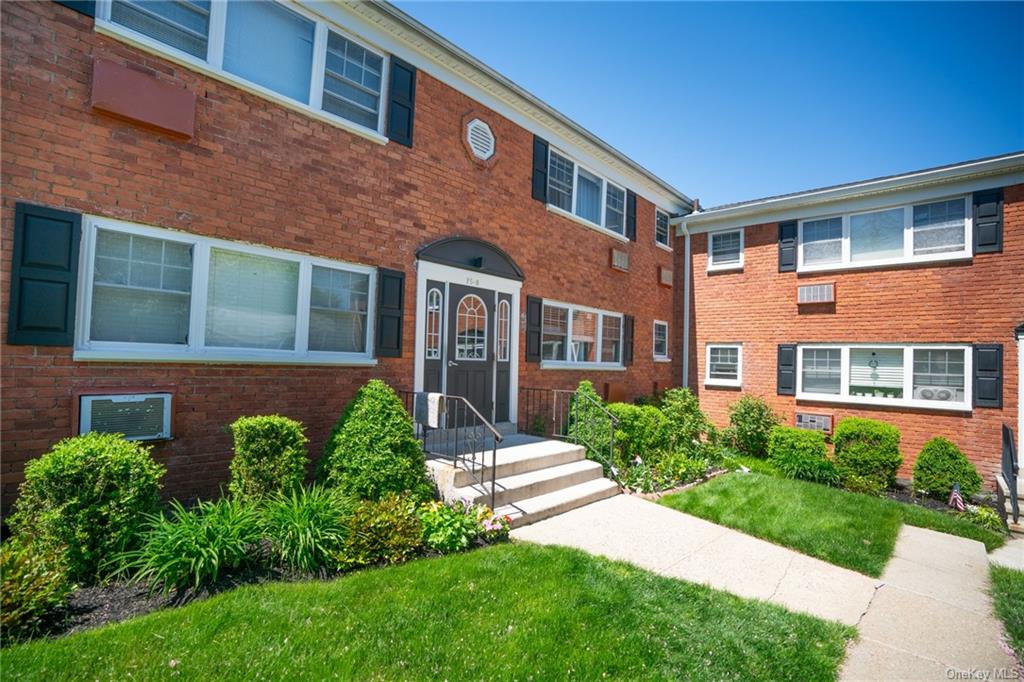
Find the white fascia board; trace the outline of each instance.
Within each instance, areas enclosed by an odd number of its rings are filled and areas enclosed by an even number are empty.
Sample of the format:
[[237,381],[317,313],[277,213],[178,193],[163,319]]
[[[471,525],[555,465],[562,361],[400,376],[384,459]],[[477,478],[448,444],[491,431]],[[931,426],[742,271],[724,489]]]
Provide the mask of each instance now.
[[680,235],[684,226],[693,234],[735,227],[859,211],[928,200],[990,188],[1024,183],[1024,151],[1022,153],[945,168],[811,192],[681,216],[670,221]]
[[386,4],[356,0],[304,0],[298,4],[380,49],[422,69],[432,77],[457,90],[530,132],[539,135],[572,156],[579,162],[617,184],[631,189],[653,203],[669,208],[674,214],[688,211],[692,202],[688,197],[552,108],[452,44],[435,38],[409,22],[401,11]]

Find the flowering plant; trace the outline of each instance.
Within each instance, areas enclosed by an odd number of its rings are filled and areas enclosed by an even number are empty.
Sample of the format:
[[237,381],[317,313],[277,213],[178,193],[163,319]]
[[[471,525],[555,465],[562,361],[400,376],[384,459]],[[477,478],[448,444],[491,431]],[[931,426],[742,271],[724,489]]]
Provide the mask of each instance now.
[[477,523],[480,530],[480,535],[483,540],[489,543],[507,539],[511,525],[511,518],[506,515],[498,516],[489,508],[485,506],[477,506]]

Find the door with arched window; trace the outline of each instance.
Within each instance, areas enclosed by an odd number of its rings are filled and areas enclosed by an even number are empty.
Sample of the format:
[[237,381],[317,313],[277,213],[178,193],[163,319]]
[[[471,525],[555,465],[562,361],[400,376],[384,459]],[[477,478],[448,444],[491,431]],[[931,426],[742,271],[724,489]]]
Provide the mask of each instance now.
[[495,295],[493,291],[455,284],[450,284],[447,312],[446,392],[451,395],[464,396],[488,420],[493,420],[495,351],[494,338],[495,332]]

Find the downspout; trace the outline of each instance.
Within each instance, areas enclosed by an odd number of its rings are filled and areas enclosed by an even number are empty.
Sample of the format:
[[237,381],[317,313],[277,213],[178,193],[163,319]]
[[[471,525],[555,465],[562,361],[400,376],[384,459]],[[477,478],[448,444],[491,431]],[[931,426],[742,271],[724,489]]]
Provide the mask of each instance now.
[[690,318],[690,275],[691,259],[690,255],[691,247],[690,234],[686,225],[682,225],[684,240],[684,262],[683,271],[684,281],[683,292],[684,300],[683,313],[684,317],[683,324],[683,337],[682,386],[690,388],[688,381],[689,377]]

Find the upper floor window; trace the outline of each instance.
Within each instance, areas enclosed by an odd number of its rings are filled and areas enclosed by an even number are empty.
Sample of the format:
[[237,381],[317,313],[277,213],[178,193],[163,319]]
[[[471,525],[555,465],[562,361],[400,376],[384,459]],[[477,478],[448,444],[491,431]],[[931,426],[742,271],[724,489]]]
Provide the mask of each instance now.
[[141,0],[99,0],[98,17],[100,22],[155,47],[181,54],[188,61],[255,86],[260,91],[282,96],[316,110],[377,133],[383,128],[382,93],[388,62],[383,54],[341,33],[334,27],[294,6],[277,0],[213,2],[206,0],[145,1]]
[[655,237],[656,243],[668,247],[670,246],[670,236],[669,215],[665,212],[660,210],[656,210]]
[[322,362],[369,361],[373,268],[316,259],[308,256],[98,218],[87,220],[86,244],[90,255],[83,273],[81,316],[76,351],[87,359],[147,358],[156,360]]
[[542,338],[542,360],[556,363],[576,365],[620,365],[622,344],[622,316],[616,313],[566,304],[545,302],[543,309]]
[[548,201],[549,205],[570,213],[589,223],[606,229],[618,235],[625,235],[625,221],[626,190],[581,166],[571,159],[552,148],[549,152],[548,167]]
[[653,324],[653,357],[657,360],[666,360],[669,358],[668,323],[663,321],[656,321]]
[[708,250],[708,270],[715,270],[738,269],[743,267],[743,229],[709,233]]
[[873,266],[966,257],[970,257],[968,197],[957,198],[799,221],[799,269],[803,271]]

